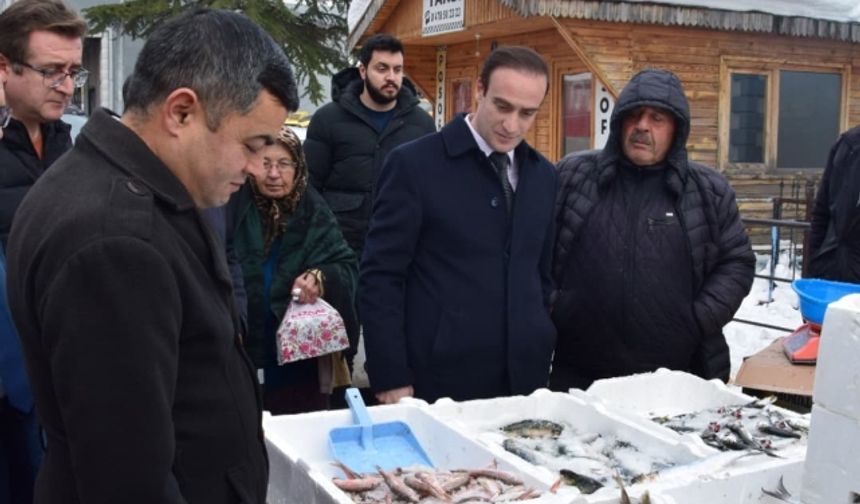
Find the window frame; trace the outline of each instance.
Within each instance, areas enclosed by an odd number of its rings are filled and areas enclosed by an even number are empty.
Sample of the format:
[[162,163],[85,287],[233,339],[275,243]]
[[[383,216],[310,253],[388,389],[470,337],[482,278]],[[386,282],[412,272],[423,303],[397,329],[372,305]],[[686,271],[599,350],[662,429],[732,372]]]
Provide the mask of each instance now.
[[[551,137],[550,146],[551,151],[560,161],[564,156],[564,141],[562,137],[564,131],[563,124],[564,119],[562,111],[563,107],[563,76],[585,73],[591,73],[592,101],[596,92],[595,82],[596,78],[593,74],[581,60],[572,58],[562,58],[552,62],[552,81],[550,85],[550,98],[552,110],[558,111],[554,121],[552,121],[550,133]],[[590,134],[589,145],[594,146],[594,111],[592,106],[592,116],[590,120]]]
[[[722,171],[733,173],[768,174],[778,174],[801,170],[822,170],[825,166],[804,168],[781,168],[777,167],[780,76],[781,71],[794,71],[839,74],[841,81],[840,102],[838,124],[839,132],[847,130],[849,94],[851,75],[851,65],[825,62],[801,64],[780,59],[722,56],[720,67],[720,83],[718,116],[719,132],[718,161]],[[764,149],[764,163],[733,163],[729,161],[731,114],[731,92],[732,78],[733,74],[762,75],[766,77],[765,94]]]

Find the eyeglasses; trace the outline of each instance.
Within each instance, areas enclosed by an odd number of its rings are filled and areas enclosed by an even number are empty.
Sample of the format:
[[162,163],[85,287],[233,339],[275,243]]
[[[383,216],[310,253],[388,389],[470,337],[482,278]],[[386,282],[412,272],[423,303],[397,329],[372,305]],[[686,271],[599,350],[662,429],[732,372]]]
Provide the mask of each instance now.
[[79,68],[68,72],[58,68],[48,69],[38,68],[24,62],[17,62],[16,64],[34,71],[42,75],[44,85],[51,89],[55,89],[63,84],[67,76],[71,78],[75,88],[79,88],[83,87],[87,80],[89,75],[89,71],[83,68]]
[[284,159],[279,160],[275,162],[269,159],[264,159],[263,164],[264,169],[268,172],[270,170],[275,167],[280,171],[286,171],[290,169],[295,169],[297,165],[295,162]]
[[6,128],[8,125],[12,116],[12,111],[11,107],[5,106],[0,106],[0,129]]

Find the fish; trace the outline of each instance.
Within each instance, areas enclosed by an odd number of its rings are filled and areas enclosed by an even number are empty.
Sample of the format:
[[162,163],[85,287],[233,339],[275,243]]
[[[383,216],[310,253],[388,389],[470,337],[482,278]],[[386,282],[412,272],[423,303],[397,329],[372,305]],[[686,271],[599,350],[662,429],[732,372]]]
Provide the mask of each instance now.
[[467,471],[470,476],[475,478],[484,477],[495,479],[508,484],[517,485],[523,484],[523,481],[519,477],[501,470],[490,468],[486,468],[482,469],[476,469]]
[[620,489],[621,493],[620,500],[620,504],[631,504],[630,498],[625,488],[623,480],[617,475],[613,476],[613,477]]
[[548,420],[538,419],[526,419],[501,427],[501,430],[507,434],[519,437],[532,439],[539,438],[556,438],[561,434],[564,429],[563,425]]
[[777,424],[773,424],[767,423],[762,422],[757,425],[757,429],[764,433],[786,438],[794,438],[798,439],[802,437],[800,434],[789,428],[785,428],[781,427]]
[[774,404],[778,399],[775,395],[771,395],[763,398],[758,398],[743,405],[743,407],[762,409],[766,407]]
[[790,427],[795,430],[804,433],[808,433],[810,426],[808,422],[804,420],[786,417],[782,420]]
[[749,448],[760,451],[772,457],[781,458],[780,456],[764,446],[752,437],[752,436],[740,423],[728,423],[726,427],[736,434],[741,441],[746,444]]
[[533,499],[539,497],[540,493],[536,490],[531,488],[526,488],[522,486],[516,486],[510,488],[503,493],[491,498],[491,502],[509,502],[527,500]]
[[785,487],[783,481],[783,476],[780,476],[776,489],[772,491],[766,489],[762,487],[761,490],[764,495],[767,495],[781,501],[794,504],[798,504],[798,501],[791,499],[792,495]]
[[460,472],[455,474],[443,482],[441,484],[442,489],[447,492],[452,492],[466,485],[471,481],[471,477],[468,473],[464,472]]
[[680,475],[693,474],[705,474],[712,475],[733,465],[741,459],[757,455],[761,452],[757,450],[748,450],[740,453],[735,451],[722,452],[689,464],[684,464],[675,466],[652,475],[648,479],[651,481],[672,480]]
[[403,482],[409,487],[417,491],[427,495],[431,495],[435,497],[449,502],[452,498],[445,491],[430,484],[420,479],[416,476],[407,476],[403,478]]
[[333,478],[332,483],[340,489],[347,492],[365,492],[375,488],[383,481],[379,478],[371,477],[367,477],[363,478],[355,478],[345,479]]
[[339,460],[336,460],[331,464],[341,469],[344,473],[348,479],[357,479],[362,477]]
[[377,470],[383,477],[386,483],[394,493],[410,502],[416,503],[420,501],[419,495],[405,484],[402,480],[395,475],[377,466]]
[[466,488],[457,493],[452,496],[453,502],[456,504],[468,502],[489,502],[491,497],[486,492],[483,488]]
[[513,454],[530,463],[535,464],[537,463],[537,458],[532,450],[514,439],[508,438],[503,441],[502,445],[505,450]]
[[439,483],[432,473],[423,471],[418,471],[415,475],[418,479],[427,484],[431,494],[444,500],[450,500],[450,496],[444,488]]
[[488,494],[495,496],[503,493],[503,490],[501,484],[498,480],[480,477],[476,479],[480,486],[485,489]]
[[564,483],[570,486],[574,486],[579,489],[582,494],[591,494],[604,486],[602,483],[595,479],[585,475],[579,474],[573,471],[566,469],[561,469],[559,473]]

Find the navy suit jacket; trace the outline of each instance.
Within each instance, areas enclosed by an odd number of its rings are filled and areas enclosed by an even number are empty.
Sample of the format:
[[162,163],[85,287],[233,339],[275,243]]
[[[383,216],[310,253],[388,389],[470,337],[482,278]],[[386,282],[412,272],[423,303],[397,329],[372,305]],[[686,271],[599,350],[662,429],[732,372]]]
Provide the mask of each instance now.
[[546,385],[556,335],[548,310],[551,287],[550,268],[553,231],[553,205],[556,189],[556,172],[551,164],[523,141],[514,151],[519,178],[510,219],[507,214],[501,184],[486,155],[479,149],[463,117],[459,116],[439,132],[400,146],[390,154],[382,171],[360,270],[359,299],[371,385],[376,392],[413,385],[417,396],[431,401],[443,396],[458,400],[528,393]]

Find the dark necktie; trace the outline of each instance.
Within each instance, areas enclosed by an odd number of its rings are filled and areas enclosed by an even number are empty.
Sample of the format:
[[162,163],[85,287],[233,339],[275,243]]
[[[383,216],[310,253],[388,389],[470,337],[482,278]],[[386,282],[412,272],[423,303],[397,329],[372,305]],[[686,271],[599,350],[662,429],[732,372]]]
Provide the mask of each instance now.
[[510,213],[512,208],[513,194],[513,189],[508,176],[508,167],[510,163],[510,158],[506,153],[494,152],[488,156],[491,162],[495,168],[498,176],[501,182],[506,203],[507,212]]

